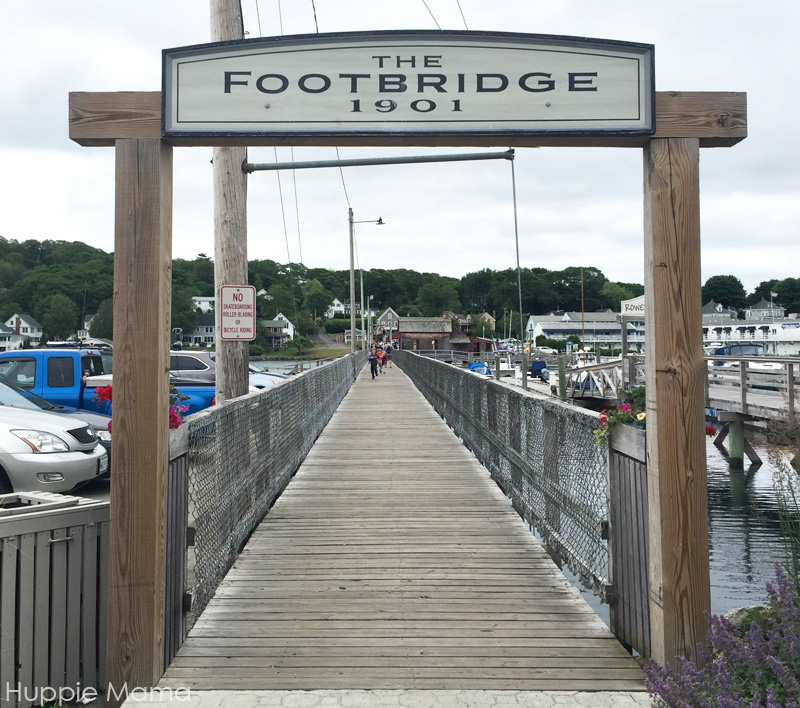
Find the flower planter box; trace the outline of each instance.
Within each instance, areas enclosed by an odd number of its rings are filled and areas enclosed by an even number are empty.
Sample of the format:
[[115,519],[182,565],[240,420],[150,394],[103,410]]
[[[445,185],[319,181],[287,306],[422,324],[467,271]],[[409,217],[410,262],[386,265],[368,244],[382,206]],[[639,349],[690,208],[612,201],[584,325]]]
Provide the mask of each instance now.
[[621,453],[638,461],[644,463],[646,462],[646,430],[642,428],[622,424],[614,427],[611,434],[610,446],[611,450]]

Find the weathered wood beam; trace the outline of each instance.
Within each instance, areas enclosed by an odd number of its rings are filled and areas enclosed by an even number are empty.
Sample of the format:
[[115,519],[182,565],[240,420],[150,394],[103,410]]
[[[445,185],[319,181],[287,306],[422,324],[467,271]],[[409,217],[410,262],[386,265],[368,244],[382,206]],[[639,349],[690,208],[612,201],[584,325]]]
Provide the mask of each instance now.
[[[610,147],[643,147],[651,138],[697,138],[701,147],[729,147],[747,137],[747,109],[746,92],[656,92],[656,136],[631,136],[615,137],[597,136],[563,137],[555,136],[533,137],[499,137],[487,138],[464,136],[420,137],[394,137],[387,135],[372,137],[336,137],[336,144],[342,146],[398,145],[403,146],[470,146],[543,147],[555,146]],[[69,134],[71,139],[84,146],[112,146],[117,138],[161,138],[161,92],[72,92],[69,96]],[[301,138],[288,136],[284,138],[256,138],[250,137],[169,139],[172,146],[211,146],[331,145],[331,138]]]
[[124,139],[116,144],[116,197],[114,265],[114,398],[113,405],[114,441],[112,455],[107,664],[108,680],[115,687],[154,687],[163,672],[163,644],[165,592],[166,474],[168,462],[168,409],[169,331],[171,292],[172,148],[159,139]]
[[644,200],[646,332],[646,389],[649,529],[650,605],[652,656],[661,663],[681,654],[696,660],[696,648],[706,635],[704,612],[710,609],[710,591],[705,443],[704,388],[705,368],[702,345],[699,192],[699,139],[651,140],[644,150]]

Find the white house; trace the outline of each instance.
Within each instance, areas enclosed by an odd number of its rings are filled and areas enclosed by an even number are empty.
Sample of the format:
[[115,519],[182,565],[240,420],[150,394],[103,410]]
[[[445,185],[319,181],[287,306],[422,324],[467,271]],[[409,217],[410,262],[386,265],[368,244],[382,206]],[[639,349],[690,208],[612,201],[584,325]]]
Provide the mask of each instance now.
[[4,325],[0,325],[0,351],[8,351],[20,349],[25,341],[25,337],[23,335],[17,334],[11,329]]
[[214,310],[215,302],[214,296],[193,296],[192,299],[195,309],[200,311],[202,313],[212,312]]
[[184,345],[193,346],[213,347],[215,343],[215,316],[213,311],[198,313],[196,329],[190,333],[183,332],[181,339]]
[[20,335],[28,339],[32,346],[38,346],[40,345],[44,327],[29,314],[15,314],[4,323],[7,328],[11,329],[13,333]]
[[337,316],[344,317],[345,313],[345,305],[338,298],[334,298],[333,302],[325,313],[325,318],[331,319]]
[[744,311],[745,319],[750,320],[764,320],[781,319],[785,317],[785,308],[771,302],[769,302],[762,298],[762,300]]
[[267,347],[273,349],[280,349],[284,347],[287,342],[294,339],[296,328],[283,313],[279,312],[273,320],[263,320],[262,322],[267,330]]
[[77,331],[77,338],[82,341],[87,339],[90,335],[90,331],[89,333],[91,323],[95,316],[94,314],[84,316],[82,327]]

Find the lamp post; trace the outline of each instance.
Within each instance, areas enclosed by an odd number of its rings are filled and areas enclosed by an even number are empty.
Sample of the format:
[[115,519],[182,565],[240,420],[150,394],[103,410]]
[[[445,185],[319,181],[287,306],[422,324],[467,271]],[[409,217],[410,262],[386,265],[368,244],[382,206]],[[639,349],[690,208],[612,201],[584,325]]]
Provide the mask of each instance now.
[[[359,223],[374,223],[378,225],[383,225],[384,223],[380,217],[376,220],[354,221],[352,208],[348,208],[349,239],[350,253],[350,287],[351,343],[351,354],[355,354],[356,349],[355,304],[355,272],[354,249],[354,224]],[[363,309],[363,279],[362,281],[362,311]]]

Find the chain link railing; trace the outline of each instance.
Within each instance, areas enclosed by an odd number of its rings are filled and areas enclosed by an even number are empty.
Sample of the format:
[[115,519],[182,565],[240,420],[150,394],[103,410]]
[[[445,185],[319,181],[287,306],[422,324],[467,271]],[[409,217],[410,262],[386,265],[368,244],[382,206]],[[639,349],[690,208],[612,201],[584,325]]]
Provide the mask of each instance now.
[[605,600],[607,595],[609,559],[604,530],[608,508],[606,451],[597,445],[593,432],[597,426],[597,415],[584,409],[539,397],[478,376],[453,366],[401,350],[394,359],[442,417],[489,471],[493,478],[511,500],[518,513],[537,530],[551,552],[557,554],[584,584]]
[[366,352],[357,352],[263,390],[196,413],[188,418],[188,527],[194,530],[194,541],[188,552],[186,586],[192,597],[192,606],[186,618],[186,632],[194,624],[252,532],[290,480],[354,381],[356,373],[366,362]]

